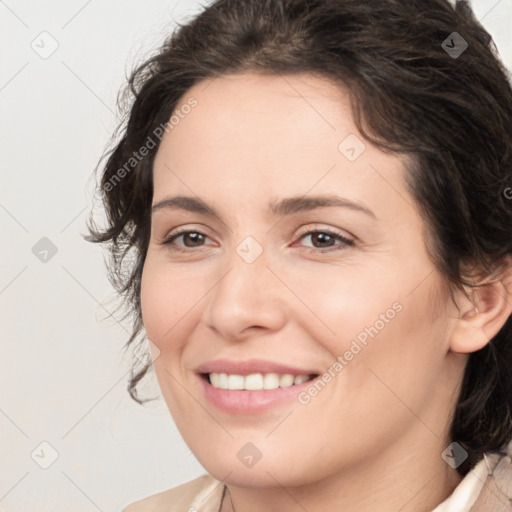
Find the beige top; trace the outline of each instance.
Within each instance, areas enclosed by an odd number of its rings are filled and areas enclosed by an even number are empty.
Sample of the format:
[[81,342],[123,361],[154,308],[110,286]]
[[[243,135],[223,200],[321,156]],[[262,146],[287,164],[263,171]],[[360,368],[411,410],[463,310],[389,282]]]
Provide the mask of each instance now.
[[[449,497],[431,512],[512,512],[512,441],[505,454],[488,454],[467,474]],[[145,498],[129,505],[121,512],[220,512],[225,489],[225,485],[207,473],[193,480],[173,488]]]

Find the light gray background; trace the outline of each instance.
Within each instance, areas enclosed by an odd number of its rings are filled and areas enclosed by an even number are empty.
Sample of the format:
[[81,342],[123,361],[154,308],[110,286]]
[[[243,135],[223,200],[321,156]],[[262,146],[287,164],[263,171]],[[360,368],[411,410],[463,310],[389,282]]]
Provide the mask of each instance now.
[[[183,22],[201,9],[200,2],[187,1],[83,0],[39,2],[0,0],[0,124],[2,145],[0,195],[0,219],[2,231],[0,289],[0,321],[2,354],[0,358],[0,512],[72,512],[118,511],[132,501],[192,479],[204,472],[181,438],[162,399],[142,407],[132,401],[126,390],[130,356],[121,350],[130,326],[115,315],[109,318],[115,296],[106,278],[101,248],[86,242],[80,237],[93,204],[92,173],[116,124],[116,97],[127,73],[164,39],[177,20]],[[473,0],[474,10],[493,37],[504,62],[512,70],[512,0]],[[142,390],[151,396],[160,394],[153,376]],[[46,236],[58,251],[44,253]]]

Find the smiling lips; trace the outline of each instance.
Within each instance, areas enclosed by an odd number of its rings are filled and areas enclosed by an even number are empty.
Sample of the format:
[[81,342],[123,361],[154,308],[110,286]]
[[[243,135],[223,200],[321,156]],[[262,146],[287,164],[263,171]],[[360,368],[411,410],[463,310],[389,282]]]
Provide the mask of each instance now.
[[294,376],[293,374],[285,373],[287,374],[268,373],[264,374],[260,373],[253,373],[245,376],[236,374],[219,373],[215,372],[208,374],[210,384],[216,388],[234,390],[269,390],[279,388],[286,388],[295,385],[301,384],[311,379],[313,375],[303,374]]
[[206,398],[217,407],[231,414],[254,414],[263,412],[269,408],[295,397],[300,389],[320,374],[306,369],[296,368],[268,361],[252,359],[243,361],[225,360],[217,360],[206,363],[195,369],[200,378]]

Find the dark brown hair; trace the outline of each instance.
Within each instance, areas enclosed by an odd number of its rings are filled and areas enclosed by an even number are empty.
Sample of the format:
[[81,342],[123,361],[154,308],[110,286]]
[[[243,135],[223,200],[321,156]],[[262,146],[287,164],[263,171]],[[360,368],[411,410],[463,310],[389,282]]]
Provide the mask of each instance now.
[[[434,263],[453,289],[471,284],[466,268],[471,265],[496,277],[499,267],[512,252],[512,91],[507,71],[500,60],[491,37],[478,22],[466,2],[458,1],[455,7],[443,0],[218,0],[186,24],[179,24],[155,55],[138,67],[130,76],[125,98],[130,98],[125,120],[115,134],[116,141],[106,154],[101,181],[101,191],[108,225],[100,230],[90,218],[88,240],[109,245],[109,278],[122,298],[126,314],[133,316],[133,330],[126,346],[144,338],[140,304],[141,277],[150,233],[150,210],[152,198],[152,168],[158,142],[141,159],[132,157],[169,120],[178,102],[197,81],[248,70],[269,75],[311,73],[328,79],[349,91],[354,117],[360,133],[383,151],[406,154],[413,162],[405,179],[428,228],[428,247]],[[486,451],[499,450],[512,436],[512,316],[485,348],[470,354],[452,424],[451,437],[469,452],[468,460],[457,469],[463,476]],[[133,369],[128,392],[141,404],[135,387],[150,367],[148,363]]]

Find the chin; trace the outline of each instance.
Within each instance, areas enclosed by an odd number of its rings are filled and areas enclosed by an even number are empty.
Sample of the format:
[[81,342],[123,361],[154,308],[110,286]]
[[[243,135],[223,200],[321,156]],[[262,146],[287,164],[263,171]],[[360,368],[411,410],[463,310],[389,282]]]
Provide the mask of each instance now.
[[209,460],[199,460],[204,469],[211,475],[218,480],[229,485],[240,487],[269,488],[281,485],[294,487],[303,485],[309,482],[305,471],[303,475],[296,475],[297,469],[295,467],[295,472],[291,474],[289,466],[284,463],[285,457],[277,455],[270,460],[265,461],[262,458],[251,467],[246,467],[236,458],[231,457],[222,459],[222,455],[214,456]]

